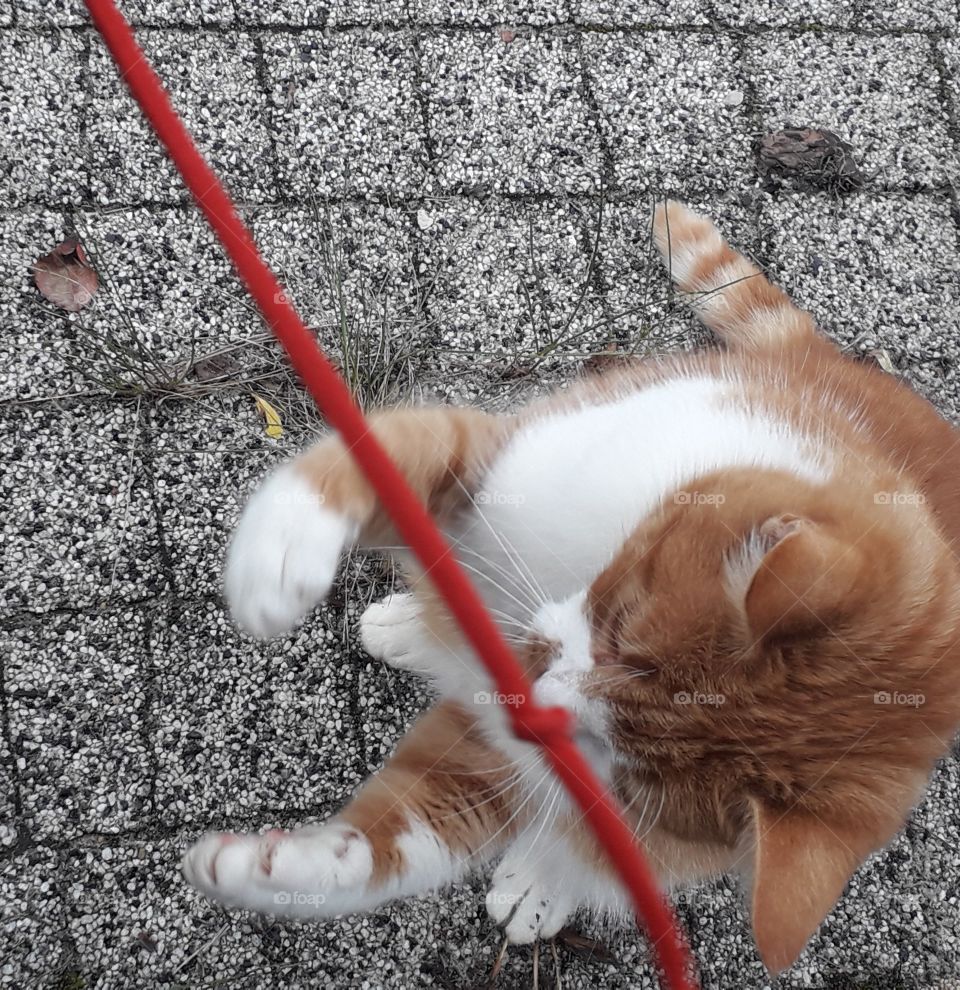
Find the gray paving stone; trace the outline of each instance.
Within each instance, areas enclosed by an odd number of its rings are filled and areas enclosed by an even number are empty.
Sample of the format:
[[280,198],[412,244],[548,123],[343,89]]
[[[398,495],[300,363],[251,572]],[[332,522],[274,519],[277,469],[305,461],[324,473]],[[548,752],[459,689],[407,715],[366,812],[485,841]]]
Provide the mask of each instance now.
[[887,30],[892,29],[916,31],[956,31],[958,24],[958,7],[955,0],[899,0],[895,3],[890,3],[883,0],[868,0],[863,4],[855,26],[863,26],[873,30]]
[[954,122],[960,120],[960,40],[955,37],[947,37],[937,43],[938,52],[943,61],[945,72],[945,84],[951,103],[948,108],[948,112]]
[[17,0],[16,9],[17,25],[23,27],[42,27],[46,28],[72,26],[91,23],[83,0]]
[[491,0],[417,0],[410,0],[411,7],[417,19],[429,24],[441,24],[453,26],[474,25],[494,25],[503,24],[515,27],[526,25],[541,26],[554,24],[566,20],[569,15],[567,0]]
[[[254,236],[305,321],[315,330],[323,347],[344,365],[344,342],[359,344],[361,337],[385,337],[399,351],[427,318],[422,311],[422,297],[415,257],[413,233],[416,228],[416,209],[350,202],[321,204],[292,209],[264,209],[253,212],[249,218]],[[363,370],[373,376],[376,370],[372,354],[366,357]]]
[[[242,34],[146,30],[138,34],[144,50],[171,95],[172,102],[201,149],[232,194],[242,201],[263,201],[277,197],[273,177],[274,160],[264,96],[258,84],[258,58],[250,37]],[[148,201],[183,201],[190,196],[119,78],[117,71],[105,48],[98,42],[92,50],[90,72],[95,82],[86,135],[90,149],[91,182],[95,199],[103,204]]]
[[[633,203],[612,203],[605,206],[600,245],[600,255],[607,292],[609,319],[608,331],[611,348],[620,351],[644,354],[689,347],[710,341],[710,335],[698,322],[680,295],[672,291],[666,268],[652,242],[652,222],[655,199],[645,198]],[[739,203],[716,198],[705,200],[694,195],[681,198],[691,207],[711,217],[734,245],[749,255],[755,254],[758,236],[757,226],[753,211]]]
[[402,24],[411,23],[419,14],[417,7],[418,0],[327,0],[326,25],[332,28],[348,25],[369,25],[375,27],[386,24]]
[[326,605],[298,631],[267,645],[255,643],[237,632],[220,606],[213,603],[175,610],[154,644],[158,655],[171,658],[163,663],[155,742],[159,772],[155,791],[160,821],[170,826],[185,823],[253,828],[277,824],[290,825],[303,818],[323,819],[339,808],[373,768],[382,763],[400,733],[425,700],[421,689],[358,652],[353,621],[346,630],[336,610]]
[[6,563],[0,593],[5,609],[42,613],[63,606],[80,609],[139,598],[164,590],[156,570],[157,542],[152,506],[143,473],[132,455],[142,436],[138,429],[135,405],[80,403],[61,409],[54,406],[5,406],[1,412],[0,456],[7,469],[0,476],[0,498],[6,507],[2,527]]
[[572,39],[549,36],[518,37],[506,44],[496,32],[488,35],[427,38],[423,44],[424,93],[428,103],[429,126],[436,153],[435,169],[442,192],[457,192],[479,188],[513,193],[556,192],[581,192],[598,188],[601,181],[602,163],[598,130],[583,99],[579,54]]
[[7,31],[0,33],[0,132],[5,136],[0,148],[0,205],[19,205],[33,200],[48,204],[79,203],[87,193],[89,180],[87,165],[83,157],[81,124],[84,97],[81,76],[83,68],[83,38],[66,32],[21,33]]
[[799,2],[784,3],[780,0],[714,0],[714,8],[720,21],[725,24],[741,26],[749,25],[778,26],[822,26],[834,28],[849,28],[859,23],[858,11],[863,5],[853,0],[803,0]]
[[786,126],[817,126],[830,128],[853,145],[854,155],[876,182],[893,186],[936,185],[947,181],[958,172],[956,157],[948,131],[947,115],[939,94],[937,73],[928,39],[916,35],[894,38],[831,34],[805,33],[797,35],[767,34],[749,42],[748,57],[764,129],[771,132]]
[[395,26],[409,23],[414,16],[416,0],[305,0],[244,0],[238,6],[238,13],[241,20],[252,25],[287,25],[301,27],[325,27],[331,29],[361,26]]
[[[17,843],[21,833],[18,820],[17,805],[19,798],[19,791],[14,774],[15,758],[10,742],[5,731],[0,731],[0,850],[5,850]],[[11,636],[6,630],[0,633],[0,647],[6,657],[12,648]]]
[[579,24],[589,26],[618,27],[676,25],[704,26],[710,23],[712,15],[710,6],[703,0],[618,0],[570,0],[573,19]]
[[0,255],[0,320],[6,331],[0,335],[0,399],[27,398],[67,394],[86,388],[85,376],[70,365],[71,338],[77,324],[83,325],[90,318],[84,314],[66,314],[43,299],[33,283],[33,267],[37,259],[46,254],[68,235],[67,218],[61,213],[41,210],[0,214],[0,241],[5,246]]
[[763,223],[772,272],[803,308],[809,309],[823,328],[844,345],[865,352],[887,349],[895,366],[908,375],[949,414],[960,414],[960,325],[957,306],[960,293],[960,257],[948,202],[935,197],[898,198],[861,195],[836,200],[826,196],[788,197],[764,203]]
[[498,945],[480,920],[481,892],[468,888],[443,897],[428,897],[369,915],[308,924],[276,922],[240,912],[227,913],[203,900],[180,880],[176,864],[191,834],[184,837],[111,842],[95,848],[70,851],[63,865],[71,879],[65,887],[70,933],[77,947],[76,970],[109,990],[179,982],[194,987],[230,986],[244,989],[265,986],[272,980],[287,988],[328,987],[406,990],[411,986],[443,986],[432,974],[443,956],[445,972],[463,972],[463,943],[486,937],[471,975],[479,976],[491,967]]
[[154,818],[149,800],[151,776],[149,751],[144,736],[147,707],[145,667],[149,662],[145,619],[136,609],[108,613],[94,612],[83,615],[58,615],[10,633],[11,652],[4,665],[11,739],[18,765],[25,831],[32,842],[62,841],[92,832],[111,832],[143,825]]
[[324,196],[337,197],[373,194],[404,196],[419,192],[423,185],[426,154],[419,107],[416,100],[414,58],[408,39],[402,34],[369,32],[364,34],[278,34],[264,38],[264,43],[282,187],[286,193],[299,197]]
[[[431,226],[423,233],[422,258],[436,279],[429,303],[439,331],[434,345],[447,370],[445,377],[462,382],[462,398],[502,396],[510,376],[538,361],[539,374],[522,376],[528,387],[542,378],[545,369],[555,363],[579,368],[581,354],[590,353],[605,336],[592,328],[604,318],[602,302],[591,274],[586,235],[596,218],[593,204],[501,204],[495,212],[468,200],[431,206]],[[499,379],[499,386],[492,389],[483,374]]]
[[751,129],[744,103],[729,108],[724,99],[732,94],[743,96],[744,80],[739,67],[737,46],[729,37],[657,32],[638,35],[611,34],[588,35],[583,41],[588,72],[601,114],[601,126],[613,159],[616,184],[630,190],[670,189],[693,187],[703,190],[723,190],[743,186],[752,174]]
[[72,849],[63,856],[64,892],[69,933],[77,952],[72,967],[85,984],[116,990],[127,987],[161,985],[189,978],[191,986],[214,986],[218,980],[227,986],[252,987],[268,965],[263,941],[248,921],[233,924],[222,911],[200,901],[179,876],[178,863],[185,844],[177,838],[154,839],[110,840],[92,847]]
[[151,411],[146,428],[151,441],[141,457],[151,462],[155,487],[156,509],[170,556],[169,564],[176,593],[188,600],[219,595],[222,587],[222,569],[229,536],[238,519],[243,502],[269,466],[294,453],[308,440],[289,420],[286,406],[271,392],[268,399],[280,413],[285,425],[283,438],[275,440],[266,435],[266,423],[248,390],[217,393],[202,401],[171,402]]
[[[134,24],[163,25],[186,25],[231,24],[237,20],[237,0],[123,0],[120,6],[128,20]],[[242,8],[246,0],[238,0]]]
[[49,986],[50,977],[60,971],[69,958],[64,943],[63,906],[55,886],[59,879],[56,854],[45,848],[34,848],[9,859],[0,860],[0,927],[4,949],[0,962],[0,987]]
[[131,352],[126,359],[116,348],[106,350],[94,372],[109,370],[132,392],[175,390],[183,381],[191,362],[226,347],[262,338],[264,329],[230,264],[201,214],[193,207],[154,211],[147,208],[92,210],[77,215],[78,228],[104,283],[92,306],[83,313],[88,338],[105,338],[111,332],[121,348],[126,346]]
[[322,27],[326,24],[329,13],[329,4],[323,0],[260,0],[241,0],[237,10],[239,21],[254,26],[291,25],[299,27]]

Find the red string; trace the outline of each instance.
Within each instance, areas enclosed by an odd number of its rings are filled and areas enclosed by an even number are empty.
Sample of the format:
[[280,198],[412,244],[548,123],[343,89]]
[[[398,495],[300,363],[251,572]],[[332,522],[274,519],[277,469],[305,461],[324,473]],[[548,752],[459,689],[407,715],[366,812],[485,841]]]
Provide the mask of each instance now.
[[261,258],[250,233],[239,218],[229,198],[172,107],[162,85],[113,0],[86,0],[87,6],[124,79],[230,257],[247,288],[322,412],[341,435],[405,542],[413,550],[503,695],[519,699],[510,709],[513,731],[518,737],[539,744],[551,766],[575,800],[620,876],[648,933],[668,986],[674,990],[694,990],[692,961],[669,906],[665,902],[629,828],[570,737],[572,721],[566,710],[541,708],[533,702],[528,681],[441,534],[372,433],[344,383],[299,318],[273,274]]

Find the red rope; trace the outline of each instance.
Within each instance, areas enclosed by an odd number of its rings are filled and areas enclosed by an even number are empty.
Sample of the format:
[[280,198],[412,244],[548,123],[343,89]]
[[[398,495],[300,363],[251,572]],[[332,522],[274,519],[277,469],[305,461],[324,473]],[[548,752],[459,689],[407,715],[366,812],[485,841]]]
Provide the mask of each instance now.
[[554,770],[572,796],[630,892],[638,917],[644,924],[671,990],[694,990],[692,962],[677,925],[626,823],[570,737],[572,722],[565,710],[538,707],[531,699],[530,684],[437,528],[374,436],[348,390],[299,317],[264,261],[220,182],[197,149],[114,0],[84,0],[125,81],[226,250],[254,300],[322,412],[340,434],[404,540],[415,553],[502,694],[520,700],[510,710],[514,734],[539,745]]

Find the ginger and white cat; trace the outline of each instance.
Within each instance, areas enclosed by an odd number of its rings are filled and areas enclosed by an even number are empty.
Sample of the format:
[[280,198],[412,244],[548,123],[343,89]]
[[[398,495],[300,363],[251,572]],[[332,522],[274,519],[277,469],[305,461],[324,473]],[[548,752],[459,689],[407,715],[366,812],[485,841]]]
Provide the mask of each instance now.
[[[455,408],[409,408],[383,412],[372,420],[379,439],[440,522],[532,677],[537,700],[573,711],[579,740],[596,770],[618,794],[661,882],[670,889],[727,870],[746,883],[758,952],[774,972],[792,963],[860,863],[899,831],[960,723],[960,435],[920,398],[877,369],[844,357],[753,265],[730,249],[709,222],[674,202],[659,207],[654,231],[675,278],[724,347],[624,364],[508,416]],[[329,917],[437,888],[499,858],[488,894],[488,911],[514,942],[552,936],[578,908],[627,913],[623,891],[534,747],[511,738],[504,708],[423,576],[407,561],[413,591],[370,606],[360,622],[364,647],[375,657],[430,678],[442,699],[415,724],[386,764],[330,822],[260,835],[210,834],[186,853],[183,870],[194,887],[226,904],[293,916]],[[389,522],[338,438],[329,438],[276,472],[249,501],[228,554],[225,588],[236,621],[260,637],[283,633],[325,597],[345,547],[396,544]]]

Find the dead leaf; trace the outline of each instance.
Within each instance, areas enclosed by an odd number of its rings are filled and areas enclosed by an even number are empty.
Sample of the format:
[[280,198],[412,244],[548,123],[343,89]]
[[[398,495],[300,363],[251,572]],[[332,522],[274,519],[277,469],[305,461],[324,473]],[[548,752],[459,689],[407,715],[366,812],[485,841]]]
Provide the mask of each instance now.
[[627,359],[629,355],[623,352],[622,345],[616,342],[608,342],[604,348],[588,356],[583,360],[581,369],[584,374],[591,375],[607,371],[615,365]]
[[514,40],[516,36],[515,32],[509,29],[501,29],[499,33],[501,39],[504,43],[509,44]]
[[39,258],[33,265],[35,284],[42,295],[57,306],[69,312],[77,312],[88,305],[99,287],[98,276],[90,264],[82,245],[75,239],[68,239],[57,245],[50,253]]
[[874,364],[890,375],[899,376],[899,372],[894,364],[890,354],[886,349],[881,348],[854,355],[856,359],[862,362]]
[[768,181],[776,185],[776,180],[792,180],[801,189],[823,189],[842,192],[861,188],[866,180],[852,154],[852,147],[826,128],[785,128],[787,129],[765,135],[759,144],[759,164]]
[[266,432],[269,437],[276,439],[282,437],[283,433],[282,421],[279,413],[269,402],[260,396],[255,394],[254,397],[258,408],[263,415],[267,423]]
[[600,941],[581,934],[568,926],[559,931],[555,937],[556,941],[576,954],[605,963],[617,965],[619,961],[612,951]]
[[199,382],[204,383],[215,380],[233,377],[241,368],[240,362],[228,353],[219,353],[200,358],[194,362],[191,370]]
[[149,952],[155,954],[158,950],[158,944],[154,936],[149,931],[143,930],[138,933],[136,937],[136,943]]

